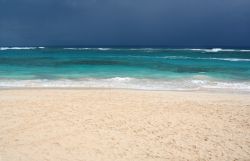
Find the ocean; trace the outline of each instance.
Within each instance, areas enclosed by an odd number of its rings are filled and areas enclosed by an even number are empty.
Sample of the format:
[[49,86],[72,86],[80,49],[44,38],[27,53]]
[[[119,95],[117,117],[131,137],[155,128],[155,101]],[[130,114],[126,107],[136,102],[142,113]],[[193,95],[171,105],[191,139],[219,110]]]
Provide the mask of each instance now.
[[157,48],[57,48],[35,47],[2,47],[0,50],[0,88],[35,87],[72,87],[95,88],[120,88],[131,89],[154,90],[220,90],[243,91],[250,92],[250,50],[230,49],[222,49],[218,48],[212,49],[179,49]]

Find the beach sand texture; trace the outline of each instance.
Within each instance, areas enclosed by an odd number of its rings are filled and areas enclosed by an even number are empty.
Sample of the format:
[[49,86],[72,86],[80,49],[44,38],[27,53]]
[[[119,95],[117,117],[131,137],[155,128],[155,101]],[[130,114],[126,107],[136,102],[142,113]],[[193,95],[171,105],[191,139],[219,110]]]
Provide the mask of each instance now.
[[125,90],[92,89],[12,89],[10,90],[0,90],[0,161],[142,161],[146,160],[150,161],[181,160],[209,160],[228,161],[239,160],[250,161],[250,99],[249,94],[196,92],[147,91]]

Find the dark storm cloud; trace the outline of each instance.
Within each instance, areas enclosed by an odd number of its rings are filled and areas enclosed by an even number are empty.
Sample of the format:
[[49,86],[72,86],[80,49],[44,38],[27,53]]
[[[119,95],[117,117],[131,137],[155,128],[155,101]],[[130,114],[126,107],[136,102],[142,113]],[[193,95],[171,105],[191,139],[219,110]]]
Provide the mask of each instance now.
[[234,47],[246,46],[250,47],[250,0],[142,0],[0,0],[0,46],[15,46],[80,45],[86,46],[91,45],[103,46],[108,45],[135,45],[152,46],[156,45],[177,46],[236,46]]

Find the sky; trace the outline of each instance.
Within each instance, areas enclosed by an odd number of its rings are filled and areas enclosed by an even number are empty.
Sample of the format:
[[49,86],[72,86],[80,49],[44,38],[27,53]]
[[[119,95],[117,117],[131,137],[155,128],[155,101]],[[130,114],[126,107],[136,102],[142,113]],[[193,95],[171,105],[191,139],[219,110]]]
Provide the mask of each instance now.
[[190,47],[246,47],[250,48],[250,0],[0,0],[0,46],[143,46]]

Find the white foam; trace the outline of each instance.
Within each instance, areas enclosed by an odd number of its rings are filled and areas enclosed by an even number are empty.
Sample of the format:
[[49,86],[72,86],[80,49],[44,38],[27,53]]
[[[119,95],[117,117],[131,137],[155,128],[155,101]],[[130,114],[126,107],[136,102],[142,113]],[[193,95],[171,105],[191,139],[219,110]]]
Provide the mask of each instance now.
[[195,59],[195,58],[183,56],[165,56],[161,58],[172,59]]
[[[196,48],[192,49],[187,48],[185,49],[180,49],[162,48],[64,48],[62,49],[75,50],[99,50],[103,51],[108,50],[129,50],[134,51],[132,50],[139,51],[144,51],[148,52],[155,51],[164,51],[187,50],[195,51],[212,52],[234,52],[232,51],[239,52],[250,52],[250,50],[246,49],[224,49],[220,48],[204,49],[200,49]],[[21,50],[38,49],[43,49],[46,47],[0,47],[0,50]]]
[[91,50],[93,48],[64,48],[62,49],[71,50]]
[[64,48],[62,49],[71,50],[99,50],[103,51],[110,50],[115,50],[117,49],[107,48]]
[[[194,59],[209,60],[215,60],[230,61],[234,62],[239,61],[246,62],[250,61],[250,59],[234,58],[208,58],[194,57],[178,56],[166,56],[164,57],[156,57],[159,58],[174,59]],[[154,56],[153,58],[155,58]]]
[[188,50],[196,51],[211,52],[250,52],[250,50],[246,50],[242,49],[244,50],[238,49],[227,49],[217,48],[213,48],[211,49],[185,49]]
[[224,49],[218,48],[215,48],[211,49],[191,49],[189,50],[196,51],[202,51],[209,52],[213,52],[226,51]]
[[250,50],[240,50],[238,51],[245,52],[250,52]]
[[107,50],[111,50],[111,48],[96,48],[99,50],[106,51]]
[[236,58],[209,58],[211,59],[218,60],[231,61],[250,61],[250,59],[246,59]]
[[132,48],[128,49],[123,49],[126,50],[133,50],[146,51],[150,52],[151,51],[182,51],[189,50],[194,51],[209,52],[215,53],[218,52],[250,52],[250,50],[244,49],[231,49],[215,48],[210,49],[200,48],[202,49],[196,48],[191,49],[189,48],[180,49],[168,48]]
[[128,77],[118,77],[103,79],[90,78],[76,79],[75,80],[71,79],[47,80],[48,79],[25,80],[0,80],[0,88],[4,88],[9,87],[7,88],[26,87],[45,87],[49,88],[58,87],[65,87],[100,88],[119,88],[130,89],[153,90],[197,90],[216,89],[220,90],[220,89],[237,91],[241,91],[250,92],[250,82],[230,82],[214,80],[208,77],[199,76],[195,76],[195,77],[187,79],[170,79],[166,80],[158,79],[140,79]]
[[0,47],[0,50],[25,50],[38,49],[43,49],[46,47]]
[[133,80],[133,78],[127,77],[116,77],[112,78],[106,80],[117,81],[129,81]]
[[212,83],[203,85],[203,88],[212,89],[229,89],[233,90],[246,91],[250,92],[250,83],[248,82],[236,83],[238,82],[233,83],[227,82],[214,82]]

